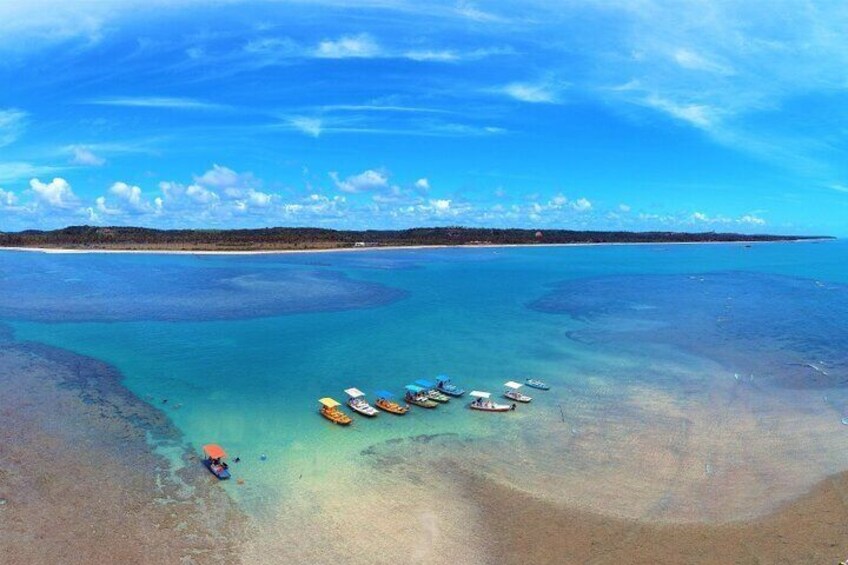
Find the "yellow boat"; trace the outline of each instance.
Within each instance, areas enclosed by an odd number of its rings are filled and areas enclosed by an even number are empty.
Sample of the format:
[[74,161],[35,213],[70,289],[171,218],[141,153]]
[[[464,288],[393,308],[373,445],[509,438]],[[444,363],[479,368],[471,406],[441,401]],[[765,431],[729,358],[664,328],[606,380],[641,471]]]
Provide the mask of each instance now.
[[336,424],[343,425],[348,425],[352,423],[352,419],[340,410],[337,408],[342,405],[332,398],[326,397],[319,400],[321,407],[319,411],[321,415]]

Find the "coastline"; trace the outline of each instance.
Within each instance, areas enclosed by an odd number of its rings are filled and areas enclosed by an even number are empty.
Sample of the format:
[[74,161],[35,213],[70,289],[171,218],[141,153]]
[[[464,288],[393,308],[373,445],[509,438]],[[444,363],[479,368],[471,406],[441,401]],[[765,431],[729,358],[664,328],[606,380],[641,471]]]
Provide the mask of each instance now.
[[555,243],[455,245],[423,245],[344,247],[304,249],[238,250],[214,250],[202,249],[198,250],[139,248],[115,248],[34,247],[18,246],[0,247],[0,251],[27,252],[50,254],[148,254],[171,255],[231,255],[236,256],[320,253],[330,253],[442,249],[487,249],[571,247],[643,246],[713,245],[752,245],[818,243],[838,240],[827,238],[765,241],[759,240],[713,241],[644,242]]

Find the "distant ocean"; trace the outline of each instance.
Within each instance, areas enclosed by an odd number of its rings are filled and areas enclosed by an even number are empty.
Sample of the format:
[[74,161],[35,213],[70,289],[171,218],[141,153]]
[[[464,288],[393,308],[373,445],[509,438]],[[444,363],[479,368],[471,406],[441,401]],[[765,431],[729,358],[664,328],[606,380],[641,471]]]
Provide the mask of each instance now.
[[[802,493],[824,477],[848,468],[848,377],[848,244],[837,241],[763,244],[470,248],[232,256],[215,255],[53,254],[0,251],[0,319],[19,339],[39,342],[107,361],[120,371],[130,392],[165,411],[183,435],[179,443],[150,443],[181,466],[180,452],[214,441],[242,460],[232,470],[245,484],[221,483],[266,533],[268,548],[289,539],[302,549],[339,536],[357,536],[367,548],[397,530],[413,539],[430,526],[419,516],[407,524],[378,508],[357,514],[355,502],[392,497],[395,509],[432,508],[445,524],[468,529],[463,501],[451,497],[458,476],[482,475],[546,499],[617,516],[664,522],[720,521],[755,517]],[[465,388],[502,393],[504,381],[538,377],[553,386],[550,392],[528,390],[535,400],[508,414],[474,413],[462,398],[430,411],[413,408],[408,416],[357,417],[350,429],[337,428],[316,414],[320,396],[345,400],[344,388],[356,386],[372,398],[374,390],[387,389],[401,395],[405,383],[444,374]]]

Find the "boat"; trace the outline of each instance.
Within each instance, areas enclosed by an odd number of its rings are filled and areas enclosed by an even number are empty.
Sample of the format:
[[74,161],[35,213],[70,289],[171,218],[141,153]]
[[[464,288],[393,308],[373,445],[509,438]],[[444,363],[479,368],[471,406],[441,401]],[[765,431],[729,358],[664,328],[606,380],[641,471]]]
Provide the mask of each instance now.
[[409,410],[408,406],[403,406],[391,400],[394,395],[388,391],[383,390],[375,392],[377,399],[375,403],[376,407],[387,412],[398,415],[405,415]]
[[438,403],[430,399],[426,392],[422,387],[415,385],[408,385],[405,387],[406,391],[405,400],[409,403],[425,408],[437,408]]
[[455,397],[459,397],[463,395],[465,391],[452,383],[447,375],[438,375],[436,386],[437,390],[447,395]]
[[532,379],[528,378],[525,380],[525,384],[530,387],[542,390],[550,390],[550,386],[543,382],[537,379]]
[[476,391],[472,391],[468,394],[475,399],[469,404],[469,408],[476,410],[494,412],[507,412],[515,409],[515,404],[499,404],[491,401],[490,398],[491,394],[488,392]]
[[451,398],[444,394],[443,394],[436,389],[436,383],[423,379],[415,380],[415,384],[423,388],[425,393],[431,400],[438,402],[443,403],[448,402]]
[[522,394],[519,390],[523,385],[519,383],[513,381],[509,381],[504,384],[506,388],[504,393],[504,397],[519,402],[528,403],[533,399],[526,395]]
[[326,397],[319,400],[321,405],[320,414],[335,424],[344,425],[348,425],[352,423],[352,419],[338,408],[341,404],[332,398]]
[[365,394],[357,388],[350,388],[345,390],[349,397],[347,404],[350,408],[358,413],[367,417],[375,417],[379,412],[364,399]]
[[203,452],[205,457],[204,464],[209,470],[213,474],[220,480],[225,480],[231,478],[227,463],[223,460],[228,456],[223,448],[216,444],[208,444],[203,446]]

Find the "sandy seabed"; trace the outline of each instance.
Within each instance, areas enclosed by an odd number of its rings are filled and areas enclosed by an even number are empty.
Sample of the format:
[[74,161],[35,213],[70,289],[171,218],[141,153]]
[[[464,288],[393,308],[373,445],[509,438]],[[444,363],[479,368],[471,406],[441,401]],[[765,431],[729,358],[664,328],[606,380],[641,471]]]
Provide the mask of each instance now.
[[[247,516],[190,453],[183,469],[175,469],[152,449],[148,437],[179,443],[179,435],[162,412],[136,398],[120,384],[120,375],[106,364],[46,346],[2,340],[0,348],[0,563],[420,563],[424,564],[629,563],[836,563],[848,555],[848,473],[830,476],[802,495],[764,513],[761,506],[753,517],[726,521],[661,521],[616,515],[569,502],[568,497],[540,497],[514,483],[515,474],[492,476],[477,452],[472,465],[454,455],[473,449],[469,439],[456,435],[410,437],[362,451],[363,462],[345,475],[326,467],[308,476],[275,507],[271,501],[262,515]],[[608,509],[633,496],[612,485],[593,508]]]

